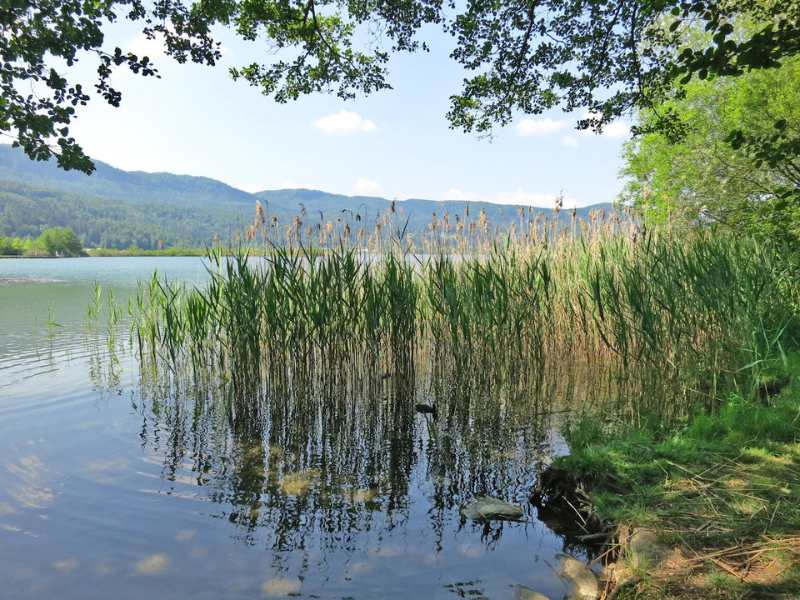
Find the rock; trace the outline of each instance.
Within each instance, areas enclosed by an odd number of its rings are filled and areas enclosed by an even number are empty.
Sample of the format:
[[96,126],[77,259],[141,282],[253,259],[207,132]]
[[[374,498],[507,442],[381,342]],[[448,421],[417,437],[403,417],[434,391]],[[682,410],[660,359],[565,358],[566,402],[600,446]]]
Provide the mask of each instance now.
[[563,556],[560,563],[559,575],[568,581],[572,584],[572,588],[569,600],[596,600],[599,595],[599,584],[596,576],[586,564],[569,556]]
[[493,520],[497,519],[506,520],[520,520],[524,514],[523,508],[517,505],[511,504],[499,499],[488,497],[477,497],[470,503],[461,509],[462,514],[468,518],[474,520]]
[[633,532],[628,543],[628,550],[631,564],[635,570],[641,567],[653,567],[658,565],[664,559],[668,552],[666,548],[659,541],[657,536],[653,531],[646,529],[638,529]]
[[515,585],[514,588],[514,594],[513,596],[514,600],[550,600],[547,596],[521,585]]

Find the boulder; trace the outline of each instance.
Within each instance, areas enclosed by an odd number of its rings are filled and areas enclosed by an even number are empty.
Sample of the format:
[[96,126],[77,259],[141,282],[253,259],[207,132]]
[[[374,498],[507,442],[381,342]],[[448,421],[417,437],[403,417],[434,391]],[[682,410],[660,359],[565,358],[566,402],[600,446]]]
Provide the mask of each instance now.
[[524,514],[522,507],[504,501],[499,499],[488,497],[478,497],[461,509],[462,514],[468,518],[474,520],[482,521],[493,520],[518,520],[522,518]]
[[520,585],[516,585],[514,588],[513,600],[549,600],[548,597],[525,586]]
[[570,556],[563,556],[560,562],[559,571],[559,575],[570,582],[572,588],[569,598],[571,600],[597,600],[600,591],[597,577],[586,564]]

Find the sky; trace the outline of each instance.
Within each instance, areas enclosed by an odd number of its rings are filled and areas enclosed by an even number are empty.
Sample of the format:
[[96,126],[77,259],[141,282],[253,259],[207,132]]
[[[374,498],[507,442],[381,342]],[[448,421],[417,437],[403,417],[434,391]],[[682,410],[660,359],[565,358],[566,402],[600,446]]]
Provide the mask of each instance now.
[[[446,117],[450,95],[459,91],[463,72],[448,58],[450,39],[440,34],[428,35],[432,52],[395,56],[389,64],[392,89],[346,103],[332,95],[307,96],[287,104],[279,104],[246,83],[232,81],[226,67],[268,57],[263,42],[247,42],[222,34],[223,60],[215,67],[177,64],[162,53],[157,42],[149,41],[131,25],[120,25],[107,36],[107,44],[150,56],[161,73],[161,80],[118,71],[111,81],[124,94],[121,108],[111,108],[98,97],[81,109],[71,131],[90,156],[127,170],[162,171],[211,177],[247,191],[301,187],[352,195],[372,195],[395,199],[476,200],[551,207],[557,194],[563,194],[565,208],[612,201],[620,189],[621,147],[629,134],[626,122],[611,123],[602,136],[573,129],[580,114],[567,115],[557,112],[533,116],[519,115],[510,126],[496,130],[491,141],[450,129]],[[76,73],[90,81],[94,65],[85,61]]]

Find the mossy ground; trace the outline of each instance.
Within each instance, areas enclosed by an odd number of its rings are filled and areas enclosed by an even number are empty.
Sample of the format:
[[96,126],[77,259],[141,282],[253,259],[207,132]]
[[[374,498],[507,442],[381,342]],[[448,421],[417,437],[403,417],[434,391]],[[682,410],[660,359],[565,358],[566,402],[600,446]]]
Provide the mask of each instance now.
[[660,564],[638,569],[637,585],[621,589],[615,598],[697,598],[710,599],[769,598],[800,599],[800,376],[792,372],[789,386],[768,400],[730,395],[715,414],[698,416],[680,428],[667,431],[653,426],[624,431],[606,428],[595,419],[582,421],[568,429],[572,454],[559,460],[558,467],[567,469],[587,485],[594,507],[602,518],[629,527],[654,529],[663,543],[673,549],[669,559]]

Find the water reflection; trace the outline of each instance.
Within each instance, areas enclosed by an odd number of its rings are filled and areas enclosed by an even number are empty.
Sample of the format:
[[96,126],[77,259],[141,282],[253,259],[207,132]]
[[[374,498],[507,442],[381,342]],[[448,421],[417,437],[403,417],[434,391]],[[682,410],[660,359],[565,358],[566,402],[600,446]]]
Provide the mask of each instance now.
[[[92,290],[90,278],[79,292],[59,283],[76,299],[69,315],[60,299],[54,319],[62,325],[51,335],[32,336],[33,324],[6,317],[0,346],[0,597],[23,599],[137,599],[148,596],[202,599],[294,597],[377,599],[474,597],[501,600],[513,598],[518,584],[559,599],[566,590],[556,574],[556,555],[565,549],[563,540],[540,522],[526,500],[538,470],[560,447],[542,397],[558,397],[549,389],[532,398],[522,385],[492,394],[424,374],[365,367],[359,375],[273,389],[257,403],[255,418],[236,418],[226,391],[171,374],[157,381],[144,371],[122,324],[110,333],[106,313],[87,329],[86,300]],[[495,496],[525,506],[524,522],[479,524],[462,519],[459,508],[477,495]],[[29,303],[26,293],[8,288],[1,300],[20,314]],[[436,406],[436,415],[416,412],[416,404]],[[40,313],[46,315],[50,300],[40,300]]]
[[[186,382],[162,386],[134,380],[129,370],[107,390],[108,378],[97,379],[79,394],[96,387],[91,402],[48,406],[42,422],[19,407],[3,430],[4,473],[0,474],[0,539],[0,572],[16,598],[50,598],[59,589],[61,598],[135,597],[168,581],[184,597],[210,598],[227,597],[405,598],[412,593],[428,598],[468,597],[513,598],[513,585],[526,585],[558,598],[564,592],[552,566],[564,543],[539,522],[526,500],[537,471],[558,445],[543,406],[525,398],[432,392],[423,384],[385,379],[358,389],[325,387],[260,399],[261,417],[245,427],[231,419],[224,394],[213,390],[200,391]],[[462,518],[459,508],[477,495],[490,495],[526,506],[526,520],[519,523],[473,523]],[[95,355],[87,351],[77,361],[90,381]],[[122,370],[136,366],[135,359],[120,352]],[[438,407],[435,415],[415,410],[420,402]]]
[[[324,569],[331,556],[346,564],[346,578],[380,574],[386,563],[434,566],[446,546],[463,561],[480,561],[500,546],[506,530],[526,530],[534,519],[526,500],[537,472],[555,450],[550,419],[543,406],[530,399],[480,396],[467,400],[455,393],[432,396],[409,381],[383,380],[382,390],[366,385],[367,394],[351,388],[310,390],[261,399],[262,418],[243,427],[232,419],[224,398],[212,392],[178,393],[185,385],[164,388],[144,386],[143,400],[136,407],[141,419],[140,440],[145,449],[162,458],[161,478],[174,484],[164,494],[185,494],[192,489],[220,507],[211,514],[232,524],[236,541],[270,550],[273,570],[302,579],[312,570]],[[525,503],[528,523],[470,523],[459,513],[460,506],[479,494]],[[268,596],[298,592],[300,580],[281,576],[264,582],[262,592]],[[417,413],[416,404],[433,403],[437,414]],[[449,590],[459,595],[466,584],[447,584]],[[175,539],[190,541],[192,534],[179,531]],[[471,532],[467,540],[455,539],[463,531]],[[391,543],[398,535],[405,544]]]

